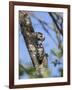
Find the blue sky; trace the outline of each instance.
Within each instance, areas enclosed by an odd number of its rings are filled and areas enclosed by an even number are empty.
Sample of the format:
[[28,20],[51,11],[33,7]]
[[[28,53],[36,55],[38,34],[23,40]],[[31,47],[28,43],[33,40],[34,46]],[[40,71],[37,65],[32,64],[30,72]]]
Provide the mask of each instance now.
[[[51,71],[52,74],[50,75],[55,76],[59,76],[58,69],[59,67],[63,67],[61,66],[63,65],[55,67],[54,66],[51,62],[53,60],[53,56],[51,54],[50,50],[54,48],[57,48],[57,42],[58,44],[55,32],[51,30],[51,29],[47,27],[48,32],[49,31],[56,43],[54,43],[52,39],[50,37],[42,27],[38,21],[33,17],[31,16],[32,25],[34,29],[35,32],[42,32],[44,34],[45,38],[45,39],[43,43],[43,45],[45,50],[45,54],[46,53],[49,55],[48,60],[48,66]],[[19,37],[19,56],[22,63],[26,64],[31,63],[31,59],[28,52],[25,42],[20,32]],[[32,12],[38,17],[39,17],[46,22],[50,24],[52,24],[52,20],[50,16],[49,17],[48,13],[44,12]]]

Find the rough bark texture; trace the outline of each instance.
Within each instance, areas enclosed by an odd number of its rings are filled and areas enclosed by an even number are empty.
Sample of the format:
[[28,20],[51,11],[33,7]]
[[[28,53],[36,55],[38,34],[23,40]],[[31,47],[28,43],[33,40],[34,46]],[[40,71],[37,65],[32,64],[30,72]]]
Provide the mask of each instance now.
[[47,74],[46,76],[44,75],[47,71],[48,65],[47,56],[45,52],[44,53],[44,48],[42,44],[42,42],[43,42],[45,38],[43,34],[39,32],[34,32],[34,28],[32,27],[32,23],[30,18],[27,13],[25,13],[19,12],[19,21],[21,29],[21,32],[26,43],[26,45],[28,49],[30,55],[33,65],[36,69],[36,74],[41,77],[47,77]]

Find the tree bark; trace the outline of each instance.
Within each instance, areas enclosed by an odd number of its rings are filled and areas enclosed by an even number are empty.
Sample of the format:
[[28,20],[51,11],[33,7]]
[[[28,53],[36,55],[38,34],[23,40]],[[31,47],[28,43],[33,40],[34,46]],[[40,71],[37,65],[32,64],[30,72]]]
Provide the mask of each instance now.
[[21,32],[24,39],[26,43],[26,45],[28,49],[32,62],[33,66],[36,68],[36,72],[37,76],[43,77],[47,77],[49,76],[44,74],[47,72],[48,66],[48,62],[46,54],[44,50],[44,48],[42,44],[43,40],[44,42],[44,37],[42,33],[38,32],[34,32],[34,28],[33,28],[31,20],[27,13],[25,13],[19,12],[19,23],[21,28]]

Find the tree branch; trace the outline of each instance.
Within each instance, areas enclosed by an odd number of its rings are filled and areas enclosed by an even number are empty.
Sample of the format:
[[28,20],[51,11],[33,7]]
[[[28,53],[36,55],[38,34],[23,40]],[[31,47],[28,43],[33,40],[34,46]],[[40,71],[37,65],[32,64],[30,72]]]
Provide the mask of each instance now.
[[48,13],[51,17],[57,28],[61,35],[63,36],[63,32],[59,27],[54,17],[51,12],[48,12]]

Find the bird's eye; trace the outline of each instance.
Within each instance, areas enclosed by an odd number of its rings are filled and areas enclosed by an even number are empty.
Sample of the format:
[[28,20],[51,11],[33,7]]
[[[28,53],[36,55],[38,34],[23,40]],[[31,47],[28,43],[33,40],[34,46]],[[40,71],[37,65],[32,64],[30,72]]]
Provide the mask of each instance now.
[[39,36],[42,37],[42,36],[43,35]]

